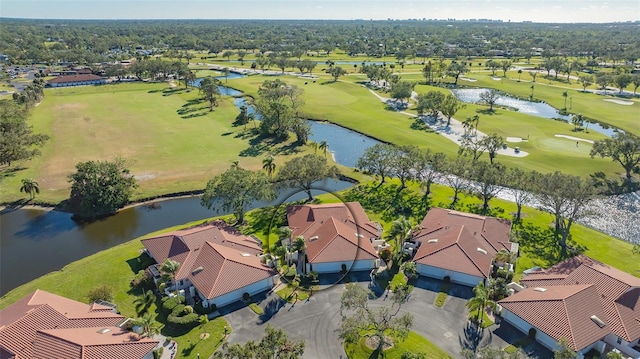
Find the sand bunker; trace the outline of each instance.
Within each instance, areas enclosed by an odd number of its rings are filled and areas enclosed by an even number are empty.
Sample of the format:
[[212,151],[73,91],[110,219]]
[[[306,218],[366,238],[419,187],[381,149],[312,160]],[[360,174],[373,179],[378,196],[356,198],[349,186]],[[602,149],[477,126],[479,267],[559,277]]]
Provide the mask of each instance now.
[[503,78],[496,77],[492,77],[492,80],[497,81],[501,81],[502,79]]
[[463,77],[460,77],[460,80],[471,82],[477,82],[477,80],[475,79]]
[[520,137],[506,137],[506,141],[509,142],[513,142],[517,143],[518,142],[523,142],[523,139]]
[[559,134],[555,134],[555,137],[564,138],[572,140],[585,142],[593,144],[594,142],[593,140],[585,139],[577,137],[565,135]]
[[630,106],[628,105],[632,105],[635,103],[632,101],[623,100],[613,99],[604,99],[604,101],[615,103],[621,105],[625,105]]

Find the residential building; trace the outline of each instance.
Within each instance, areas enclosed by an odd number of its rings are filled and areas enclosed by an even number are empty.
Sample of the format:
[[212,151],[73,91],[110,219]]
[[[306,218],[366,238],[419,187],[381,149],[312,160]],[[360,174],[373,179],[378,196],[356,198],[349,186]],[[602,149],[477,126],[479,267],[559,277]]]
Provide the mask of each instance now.
[[153,349],[160,343],[153,339],[139,336],[120,327],[126,318],[113,312],[111,307],[99,304],[85,304],[41,290],[36,291],[0,311],[0,359],[63,358],[67,359],[110,358],[135,359],[153,359]]
[[593,348],[603,354],[613,348],[620,351],[624,357],[640,359],[640,279],[583,255],[579,255],[557,264],[545,270],[535,270],[529,272],[519,281],[525,288],[499,302],[502,318],[525,333],[535,333],[535,339],[550,350],[556,349],[558,341],[562,338],[566,339],[568,344],[581,358]]
[[420,225],[422,229],[413,240],[420,244],[413,259],[416,263],[418,272],[422,275],[439,279],[449,277],[452,282],[473,287],[489,278],[491,274],[493,258],[498,251],[504,250],[517,254],[518,250],[518,244],[510,242],[510,236],[511,223],[507,220],[439,208],[431,208]]
[[168,258],[181,264],[175,276],[175,282],[170,286],[178,290],[184,290],[187,295],[202,303],[205,308],[214,305],[220,307],[240,300],[245,293],[252,295],[271,289],[278,281],[278,274],[263,262],[261,257],[262,249],[259,239],[245,236],[234,228],[221,221],[215,221],[208,224],[147,239],[141,241],[147,252],[158,264],[151,270],[159,276],[158,267]]
[[92,85],[98,85],[105,84],[106,80],[99,76],[91,74],[76,74],[78,75],[60,76],[55,78],[48,81],[47,84],[48,87],[67,87],[71,86]]
[[359,202],[349,202],[347,203],[338,203],[311,205],[297,205],[287,207],[287,215],[288,225],[292,231],[292,239],[300,236],[304,238],[306,246],[306,255],[299,262],[307,272],[314,271],[318,273],[336,273],[342,271],[355,271],[370,270],[379,267],[379,258],[377,248],[384,245],[384,241],[381,240],[382,228],[379,224],[370,220]]

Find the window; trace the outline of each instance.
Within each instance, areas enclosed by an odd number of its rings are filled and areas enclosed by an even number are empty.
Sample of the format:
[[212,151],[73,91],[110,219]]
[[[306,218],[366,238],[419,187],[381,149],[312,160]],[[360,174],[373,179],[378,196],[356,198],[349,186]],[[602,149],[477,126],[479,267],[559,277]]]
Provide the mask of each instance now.
[[617,339],[617,344],[621,344],[622,342],[622,340],[619,336]]
[[183,280],[180,280],[179,285],[182,286],[183,284]]

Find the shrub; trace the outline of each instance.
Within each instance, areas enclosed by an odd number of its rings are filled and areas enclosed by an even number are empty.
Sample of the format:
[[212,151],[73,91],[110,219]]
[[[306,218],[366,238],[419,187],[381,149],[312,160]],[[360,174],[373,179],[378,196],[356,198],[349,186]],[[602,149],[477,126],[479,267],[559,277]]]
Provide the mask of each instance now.
[[185,313],[190,314],[190,313],[194,313],[194,308],[192,306],[188,305],[184,307],[184,309]]
[[183,315],[178,314],[177,311],[175,311],[168,315],[167,320],[169,323],[177,325],[192,325],[198,323],[199,319],[198,315],[194,313]]
[[391,252],[388,248],[385,248],[380,251],[380,256],[383,260],[388,261],[391,257],[392,253]]
[[217,308],[215,304],[211,305],[208,307],[207,308],[203,307],[202,302],[198,303],[194,306],[195,313],[202,314],[206,315],[211,313],[217,310]]
[[114,289],[106,285],[102,285],[102,286],[97,287],[89,291],[88,296],[90,302],[94,302],[100,300],[106,301],[110,301],[113,299],[114,293]]
[[130,283],[132,287],[149,287],[151,284],[151,278],[148,273],[144,270],[140,270],[135,276],[131,283]]
[[153,350],[153,355],[154,359],[160,359],[162,356],[164,349],[163,347],[160,347]]
[[182,302],[185,300],[184,296],[175,296],[173,297],[165,297],[161,300],[163,301],[162,308],[165,313],[170,313],[175,310],[176,306],[177,306]]

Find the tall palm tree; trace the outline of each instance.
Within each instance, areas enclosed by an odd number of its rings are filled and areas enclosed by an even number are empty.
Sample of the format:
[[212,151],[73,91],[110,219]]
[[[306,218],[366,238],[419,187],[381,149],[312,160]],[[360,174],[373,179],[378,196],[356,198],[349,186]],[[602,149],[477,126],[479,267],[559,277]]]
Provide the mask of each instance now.
[[136,311],[137,311],[138,315],[142,315],[146,313],[155,300],[155,296],[152,290],[146,290],[148,291],[144,292],[142,296],[137,298],[134,302]]
[[388,233],[389,237],[394,239],[396,246],[396,252],[400,252],[404,242],[412,238],[414,232],[418,231],[420,228],[419,226],[415,226],[410,220],[405,217],[401,217],[393,222]]
[[[298,266],[302,266],[302,271],[305,272],[306,264],[305,266],[304,260],[305,256],[306,244],[305,240],[303,236],[297,236],[293,242],[292,245],[292,251],[297,251],[298,253],[298,260],[297,264]],[[300,259],[301,255],[303,259],[301,262]]]
[[173,283],[176,293],[177,296],[178,294],[178,289],[177,284],[175,280],[175,276],[178,271],[180,267],[180,263],[171,259],[167,258],[163,263],[160,268],[160,270],[168,276],[168,277]]
[[329,147],[327,142],[324,140],[319,143],[318,148],[323,151],[325,158],[327,153],[328,147]]
[[147,313],[142,317],[135,319],[135,325],[142,327],[142,335],[147,337],[151,337],[156,334],[159,333],[160,329],[157,323],[151,314]]
[[276,165],[273,156],[269,156],[262,160],[263,167],[262,165],[262,167],[267,173],[270,178],[271,178],[274,171],[275,171]]
[[564,108],[566,111],[567,107],[566,103],[567,101],[568,95],[568,91],[564,91],[562,94],[562,95],[564,99]]
[[480,331],[481,329],[484,318],[483,311],[488,307],[495,311],[496,306],[496,302],[490,299],[489,292],[488,288],[484,284],[484,282],[480,282],[477,286],[473,288],[474,296],[473,298],[469,299],[466,306],[470,311],[477,310],[478,326]]
[[39,194],[39,186],[37,182],[34,179],[30,178],[23,178],[22,181],[22,187],[20,188],[20,192],[28,193],[30,196],[30,200],[34,199],[36,194]]
[[309,146],[313,148],[314,150],[314,154],[317,154],[318,147],[319,145],[318,143],[314,141],[310,141],[309,143],[308,141]]

